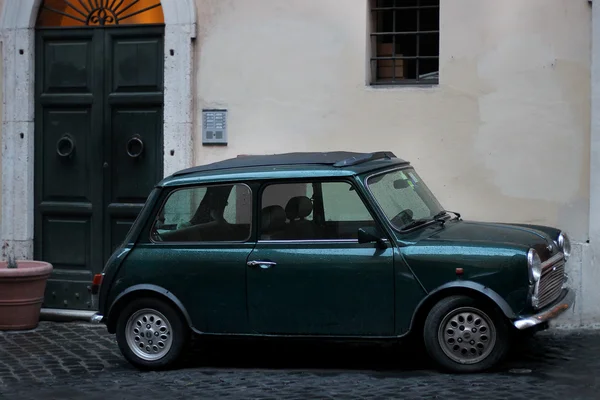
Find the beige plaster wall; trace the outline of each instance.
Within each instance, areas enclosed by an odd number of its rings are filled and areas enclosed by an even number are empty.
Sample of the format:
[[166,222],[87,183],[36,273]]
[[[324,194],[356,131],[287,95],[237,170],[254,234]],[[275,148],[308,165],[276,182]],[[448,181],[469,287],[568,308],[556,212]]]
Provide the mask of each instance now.
[[446,208],[462,212],[465,219],[512,221],[557,225],[566,229],[575,241],[584,242],[588,234],[589,172],[591,6],[584,0],[441,0],[440,86],[425,88],[373,88],[366,85],[368,49],[367,0],[198,0],[198,37],[196,43],[196,120],[200,122],[202,108],[223,107],[229,110],[229,145],[225,147],[202,147],[200,126],[196,126],[195,163],[204,163],[240,154],[344,149],[362,151],[389,150],[412,162]]
[[[3,83],[3,57],[1,56],[3,51],[3,43],[4,42],[0,41],[0,95],[2,99],[0,102],[0,119],[2,118],[3,112],[3,107],[4,99],[3,93],[4,88]],[[0,123],[0,150],[2,147],[2,129],[3,123]],[[3,188],[2,183],[2,164],[0,161],[0,188]],[[0,195],[0,225],[2,218],[2,200]],[[0,11],[2,8],[2,0],[0,0]],[[0,158],[1,156],[1,150],[0,152]],[[0,17],[1,19],[1,14]]]
[[[3,43],[0,35],[0,101],[0,120],[2,119],[3,112],[4,98],[3,73],[3,59],[2,55],[3,53]],[[0,149],[2,148],[2,133],[3,121],[0,121]],[[4,0],[0,0],[0,20],[2,17]],[[2,183],[2,164],[0,161],[0,188],[3,188]],[[2,218],[2,200],[0,195],[0,225]],[[1,151],[0,156],[1,158]]]

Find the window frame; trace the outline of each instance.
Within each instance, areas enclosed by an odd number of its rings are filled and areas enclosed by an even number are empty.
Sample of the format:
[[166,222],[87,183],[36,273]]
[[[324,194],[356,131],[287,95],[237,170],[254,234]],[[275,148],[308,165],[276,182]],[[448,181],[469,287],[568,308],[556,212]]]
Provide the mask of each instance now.
[[294,184],[332,183],[348,183],[355,191],[371,216],[374,222],[376,228],[382,237],[383,243],[389,243],[391,239],[387,230],[380,220],[380,217],[367,195],[363,191],[357,180],[359,178],[355,177],[340,178],[334,177],[300,178],[294,179],[276,180],[266,181],[261,183],[260,188],[256,191],[255,236],[257,244],[288,244],[333,243],[347,243],[359,244],[358,238],[354,239],[294,239],[290,240],[280,239],[275,240],[267,239],[261,239],[262,203],[264,190],[269,186],[277,185]]
[[[256,238],[255,234],[256,220],[255,203],[256,205],[256,191],[251,183],[244,181],[229,181],[227,182],[208,182],[178,186],[163,190],[161,197],[157,200],[156,205],[146,225],[143,236],[146,243],[159,246],[179,246],[184,247],[191,246],[200,247],[254,243]],[[249,208],[251,213],[249,234],[246,239],[239,241],[155,241],[152,237],[152,233],[157,222],[157,217],[171,196],[175,193],[182,190],[192,190],[200,188],[205,188],[223,186],[234,186],[239,185],[247,187],[250,192],[251,203]]]
[[[378,0],[368,0],[369,26],[369,60],[368,64],[369,76],[369,86],[374,87],[390,86],[399,87],[421,87],[438,86],[440,82],[439,76],[440,70],[439,66],[440,54],[440,34],[441,30],[439,10],[441,10],[441,1],[436,5],[421,5],[421,0],[417,0],[417,6],[398,6],[395,0],[392,7],[377,7]],[[396,19],[396,11],[401,10],[413,10],[417,10],[417,26],[416,31],[402,32],[395,31]],[[400,35],[411,36],[416,37],[416,56],[398,56],[396,53],[396,37]],[[437,56],[420,56],[420,34],[437,34],[438,40]],[[437,30],[420,31],[420,12],[424,9],[438,9],[438,17]],[[438,59],[437,79],[419,79],[419,59]],[[401,78],[396,78],[397,61],[402,61],[405,60],[415,60],[416,64],[416,77],[413,79]],[[382,31],[378,25],[378,21],[377,14],[390,10],[392,14],[392,31],[388,32]],[[377,48],[379,44],[378,37],[384,37],[387,36],[392,36],[392,55],[388,56],[380,56]],[[378,78],[379,62],[383,60],[390,60],[393,73],[391,78]]]

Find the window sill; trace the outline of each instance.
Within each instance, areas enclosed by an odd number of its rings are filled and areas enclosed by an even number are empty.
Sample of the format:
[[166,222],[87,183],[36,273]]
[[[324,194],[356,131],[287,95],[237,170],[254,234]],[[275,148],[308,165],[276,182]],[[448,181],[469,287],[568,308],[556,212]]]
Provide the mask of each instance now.
[[366,84],[365,88],[368,91],[434,91],[439,90],[441,86],[440,87],[439,81],[435,83],[428,83],[394,84],[390,83],[374,84]]

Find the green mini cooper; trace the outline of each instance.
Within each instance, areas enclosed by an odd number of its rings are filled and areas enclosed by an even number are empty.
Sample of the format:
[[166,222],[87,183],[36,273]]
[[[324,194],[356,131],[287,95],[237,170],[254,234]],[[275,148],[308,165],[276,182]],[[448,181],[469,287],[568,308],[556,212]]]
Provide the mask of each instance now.
[[95,276],[92,289],[99,310],[91,321],[105,324],[110,333],[114,333],[123,356],[138,368],[157,369],[171,366],[180,358],[193,335],[208,335],[396,340],[406,337],[419,338],[431,358],[443,369],[456,372],[474,372],[491,368],[503,358],[517,333],[546,329],[549,321],[571,307],[575,293],[566,287],[565,263],[570,254],[570,242],[564,231],[544,226],[463,221],[458,213],[445,211],[411,165],[389,152],[364,153],[322,152],[239,157],[177,172],[156,185],[121,247],[109,259],[102,274]]

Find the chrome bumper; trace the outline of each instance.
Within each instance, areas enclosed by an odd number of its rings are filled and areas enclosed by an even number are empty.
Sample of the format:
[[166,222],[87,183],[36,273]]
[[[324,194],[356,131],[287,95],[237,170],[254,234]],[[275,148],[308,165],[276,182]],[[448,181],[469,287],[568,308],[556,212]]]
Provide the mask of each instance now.
[[103,316],[103,315],[96,313],[91,317],[90,322],[93,323],[97,324],[101,323],[104,317]]
[[560,300],[542,311],[534,315],[513,321],[513,324],[517,329],[522,330],[529,328],[548,321],[557,317],[572,306],[575,301],[575,292],[570,289],[563,289],[563,293],[560,298]]

